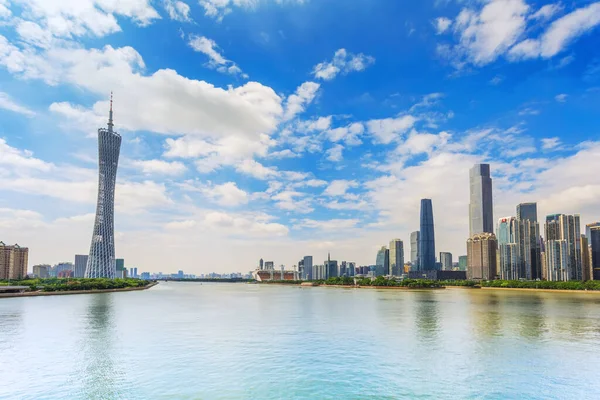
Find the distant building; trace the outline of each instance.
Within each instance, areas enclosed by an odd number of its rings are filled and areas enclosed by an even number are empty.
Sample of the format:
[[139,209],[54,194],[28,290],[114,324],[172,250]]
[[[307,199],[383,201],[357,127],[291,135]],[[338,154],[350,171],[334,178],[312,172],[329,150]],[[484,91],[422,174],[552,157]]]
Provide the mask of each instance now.
[[261,258],[259,262],[259,269],[262,270],[264,269],[264,262],[262,258]]
[[323,280],[327,279],[326,269],[325,265],[313,265],[312,268],[312,280]]
[[74,276],[74,272],[71,270],[63,270],[59,272],[58,271],[57,277],[60,278],[71,278]]
[[399,239],[394,239],[390,241],[389,254],[389,269],[386,274],[394,276],[398,276],[402,275],[403,271],[404,259],[404,250],[403,241]]
[[600,227],[594,227],[590,229],[590,238],[589,242],[590,244],[592,276],[592,280],[600,280]]
[[88,260],[88,255],[75,255],[74,271],[73,271],[75,279],[76,278],[82,278],[85,276],[85,272]]
[[149,280],[150,278],[150,273],[148,272],[143,272],[141,275],[141,279],[145,280]]
[[324,262],[326,271],[326,277],[325,279],[336,277],[338,276],[338,263],[336,260],[332,260],[330,259],[330,255],[328,252],[328,258],[329,259]]
[[420,235],[420,231],[416,231],[411,233],[410,238],[411,254],[410,261],[413,267],[418,268],[419,262],[419,257]]
[[274,270],[274,262],[272,261],[266,261],[264,264],[264,269],[267,270]]
[[33,268],[33,273],[36,278],[40,278],[42,279],[51,277],[49,271],[50,273],[51,266],[47,264],[43,264],[39,265],[34,265]]
[[124,259],[116,259],[115,261],[116,269],[117,271],[126,269],[125,268],[125,266]]
[[[579,215],[573,215],[555,214],[546,216],[545,236],[546,240],[547,274],[548,280],[557,281],[582,280],[581,240],[580,219]],[[548,248],[552,245],[552,249]]]
[[431,270],[436,269],[435,244],[434,223],[432,203],[431,199],[422,199],[421,202],[420,227],[419,250],[419,270]]
[[470,171],[470,197],[469,212],[470,236],[481,233],[494,233],[493,207],[492,180],[490,172],[490,164],[476,164]]
[[440,252],[439,257],[441,265],[441,270],[447,271],[451,271],[453,268],[453,260],[452,253],[446,252]]
[[28,258],[28,248],[22,247],[17,244],[13,245],[7,245],[0,241],[0,279],[6,280],[7,279],[16,280],[25,278],[27,276]]
[[467,242],[467,278],[473,280],[490,280],[495,279],[497,272],[497,243],[496,236],[492,233],[482,233],[471,236]]
[[517,205],[517,220],[529,220],[533,222],[537,222],[537,203],[534,202],[530,203],[522,203]]
[[389,250],[384,246],[377,252],[376,263],[376,267],[374,272],[375,276],[384,276],[389,269]]
[[581,249],[582,271],[582,280],[585,281],[591,280],[593,276],[593,271],[591,267],[591,262],[590,247],[588,244],[588,240],[586,235],[581,235]]
[[313,257],[311,256],[304,256],[303,261],[302,259],[303,269],[303,277],[301,277],[305,280],[311,280],[313,279],[312,275],[313,265]]
[[462,271],[466,271],[467,269],[467,261],[468,259],[466,255],[464,256],[459,256],[458,268]]
[[600,227],[600,222],[592,222],[594,223],[586,224],[586,232],[585,234],[588,239],[588,242],[591,242],[591,229],[596,227]]
[[409,279],[417,279],[440,280],[466,280],[467,276],[465,271],[456,271],[431,270],[427,271],[410,271],[408,275]]
[[55,265],[51,268],[50,275],[52,277],[59,277],[59,274],[63,271],[73,271],[74,267],[73,263],[69,262],[62,262]]
[[519,272],[520,261],[518,240],[519,230],[517,218],[511,216],[498,219],[497,232],[497,236],[499,255],[498,275],[505,280],[517,280],[522,277]]

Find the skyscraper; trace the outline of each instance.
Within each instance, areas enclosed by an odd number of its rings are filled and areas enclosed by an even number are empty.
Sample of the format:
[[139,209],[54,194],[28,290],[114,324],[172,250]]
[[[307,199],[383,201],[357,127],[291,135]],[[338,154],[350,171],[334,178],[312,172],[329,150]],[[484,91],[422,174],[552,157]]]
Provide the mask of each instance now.
[[395,276],[399,276],[403,274],[404,258],[404,252],[403,241],[399,239],[394,239],[390,241],[389,250],[389,270],[385,273]]
[[518,241],[519,229],[517,219],[514,217],[503,217],[498,220],[497,233],[497,237],[499,252],[499,269],[498,273],[502,279],[509,280],[517,280],[522,277],[519,269],[520,261]]
[[328,253],[328,258],[326,262],[325,260],[325,267],[327,276],[327,280],[329,278],[337,277],[338,275],[338,264],[337,260],[331,260],[330,257],[330,253]]
[[313,267],[312,269],[313,263],[313,257],[311,256],[305,256],[303,259],[304,274],[303,279],[308,280],[312,280],[313,278],[312,273]]
[[592,222],[594,223],[586,224],[586,236],[588,239],[588,243],[589,241],[591,246],[591,229],[595,227],[600,227],[600,222]]
[[459,270],[464,271],[468,270],[467,269],[468,256],[459,256]]
[[592,280],[600,280],[600,226],[590,228],[590,239],[589,239],[591,255]]
[[420,227],[419,254],[419,265],[418,270],[422,271],[427,270],[432,270],[436,269],[435,245],[434,222],[432,204],[431,199],[422,199],[421,202]]
[[529,220],[537,223],[537,203],[532,202],[530,203],[522,203],[517,205],[517,220]]
[[556,280],[560,281],[575,280],[581,280],[583,276],[581,254],[581,246],[580,219],[579,215],[573,215],[555,214],[546,216],[545,236],[547,241],[546,246],[546,251],[548,274],[548,280]]
[[385,275],[389,273],[389,250],[383,245],[377,253],[376,262],[375,276],[381,276]]
[[441,265],[441,270],[447,271],[451,271],[453,268],[453,260],[452,253],[446,252],[440,252],[439,257],[439,258]]
[[591,280],[593,276],[593,271],[591,266],[590,247],[586,235],[581,235],[581,251],[582,273],[582,280],[585,281]]
[[411,250],[411,256],[410,260],[413,267],[413,268],[418,269],[419,261],[419,255],[420,237],[420,233],[421,232],[417,231],[416,232],[412,232],[410,236]]
[[121,136],[113,130],[112,93],[111,96],[108,127],[98,129],[99,178],[98,185],[98,195],[95,221],[88,260],[84,277],[91,278],[109,278],[114,279],[116,275],[114,238],[114,201],[116,178],[121,142]]
[[497,272],[497,241],[494,233],[482,233],[471,236],[467,242],[467,278],[474,280],[488,280],[495,279]]
[[81,278],[85,276],[85,273],[87,265],[88,259],[88,255],[75,255],[74,277],[77,278]]
[[17,244],[13,245],[6,245],[0,240],[0,280],[9,279],[16,280],[25,278],[27,276],[28,258],[28,248],[22,247]]
[[490,174],[490,164],[476,164],[470,171],[470,198],[469,213],[470,235],[471,237],[476,234],[485,232],[490,233],[494,232],[493,210],[492,181]]

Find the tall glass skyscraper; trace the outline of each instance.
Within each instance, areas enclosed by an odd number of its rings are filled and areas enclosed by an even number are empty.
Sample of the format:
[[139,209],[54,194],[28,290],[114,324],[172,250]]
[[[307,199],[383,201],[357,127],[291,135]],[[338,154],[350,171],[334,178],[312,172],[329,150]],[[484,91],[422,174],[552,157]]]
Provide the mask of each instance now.
[[389,274],[389,250],[384,246],[377,252],[375,274],[377,276],[381,276]]
[[410,260],[413,268],[417,269],[419,265],[419,252],[420,232],[418,231],[411,233],[410,238],[411,252],[411,256]]
[[492,180],[490,174],[490,164],[476,164],[470,171],[470,195],[469,216],[470,236],[481,233],[494,233],[493,208],[492,185]]
[[92,239],[85,274],[85,278],[115,278],[116,274],[114,239],[114,199],[117,169],[121,143],[121,136],[113,130],[112,93],[111,95],[108,128],[98,128],[99,173],[97,207]]
[[517,220],[528,220],[533,222],[537,222],[537,203],[533,202],[534,203],[522,203],[517,205]]
[[434,270],[436,269],[434,224],[432,204],[431,199],[422,199],[421,202],[420,227],[419,260],[419,266],[418,270],[422,271],[429,270]]
[[399,276],[403,274],[404,269],[404,250],[403,241],[399,239],[394,239],[390,242],[389,249],[389,270],[385,273],[394,276]]

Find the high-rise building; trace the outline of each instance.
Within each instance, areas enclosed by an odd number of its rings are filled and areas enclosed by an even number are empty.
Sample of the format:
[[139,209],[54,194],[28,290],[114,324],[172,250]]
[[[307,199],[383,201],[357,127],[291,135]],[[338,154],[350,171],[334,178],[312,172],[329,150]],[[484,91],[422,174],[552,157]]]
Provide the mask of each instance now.
[[383,245],[377,253],[376,262],[375,276],[382,276],[387,274],[389,270],[389,250]]
[[307,280],[311,280],[313,279],[312,275],[313,257],[311,256],[305,256],[302,261],[303,261],[303,271],[304,271],[303,275],[303,279]]
[[497,236],[499,255],[498,275],[503,279],[508,280],[517,280],[522,277],[519,270],[520,261],[518,241],[519,229],[517,219],[514,217],[503,217],[498,220],[497,231]]
[[49,274],[51,266],[47,264],[41,264],[37,265],[33,265],[33,273],[35,277],[43,279],[45,278],[49,278],[51,274]]
[[419,266],[418,270],[424,271],[425,270],[432,270],[436,269],[434,222],[432,204],[431,199],[422,199],[421,202],[420,227],[419,254]]
[[476,164],[470,171],[470,195],[469,214],[470,236],[480,233],[494,233],[493,209],[492,182],[489,164]]
[[82,278],[85,276],[86,266],[87,268],[88,255],[75,255],[74,271],[74,277],[77,278]]
[[468,258],[465,254],[465,256],[459,256],[458,268],[462,271],[466,271],[467,269],[467,264]]
[[95,221],[86,270],[85,277],[90,278],[109,278],[114,279],[116,275],[114,235],[114,201],[116,178],[121,142],[121,136],[113,130],[112,93],[111,96],[108,127],[98,129],[99,172],[98,193]]
[[585,235],[581,235],[581,245],[582,279],[583,281],[587,281],[592,279],[593,273],[591,266],[590,247],[589,246],[588,239]]
[[441,270],[446,271],[451,271],[453,268],[453,260],[452,253],[446,252],[440,252],[439,257],[441,265]]
[[385,273],[394,276],[399,276],[403,274],[404,258],[404,250],[403,241],[399,239],[394,239],[390,241],[389,250],[389,270]]
[[259,269],[262,270],[264,269],[264,262],[262,258],[261,258],[259,262]]
[[[572,215],[556,214],[546,216],[546,227],[545,225],[547,268],[549,269],[547,275],[549,280],[557,280],[561,281],[574,280],[581,280],[583,276],[581,254],[581,246],[580,219],[579,215]],[[548,248],[552,245],[552,249]]]
[[497,272],[497,243],[496,236],[492,233],[482,233],[471,236],[467,242],[467,278],[473,280],[490,280],[495,279]]
[[588,239],[588,242],[592,241],[591,240],[591,229],[595,227],[600,227],[600,222],[592,222],[594,223],[586,224],[586,232],[585,234]]
[[590,246],[591,258],[592,280],[600,280],[600,226],[598,227],[590,227],[590,237],[589,242]]
[[529,220],[533,222],[537,222],[537,203],[533,202],[529,203],[522,203],[517,205],[517,220]]
[[327,277],[326,279],[336,277],[338,276],[338,262],[335,260],[331,260],[330,257],[330,253],[328,253],[328,258],[326,262],[325,260],[325,266]]
[[267,270],[274,270],[274,262],[272,261],[265,261],[264,265],[264,269]]
[[410,237],[411,249],[411,256],[410,260],[413,267],[414,268],[418,268],[419,262],[419,257],[420,235],[420,231],[416,231],[411,233]]
[[25,278],[27,276],[28,258],[28,248],[22,247],[17,244],[13,245],[7,245],[0,241],[0,280],[16,280]]

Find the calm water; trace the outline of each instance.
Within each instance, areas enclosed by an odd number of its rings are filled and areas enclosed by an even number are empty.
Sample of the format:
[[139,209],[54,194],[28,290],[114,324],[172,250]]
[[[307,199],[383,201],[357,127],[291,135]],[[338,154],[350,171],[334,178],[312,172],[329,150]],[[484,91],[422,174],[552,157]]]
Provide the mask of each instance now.
[[126,399],[394,399],[398,398],[573,399],[596,399],[600,397],[600,295],[476,291],[453,289],[431,292],[415,292],[225,284],[163,283],[147,291],[104,294],[11,299],[0,299],[0,398],[35,399],[121,398]]

